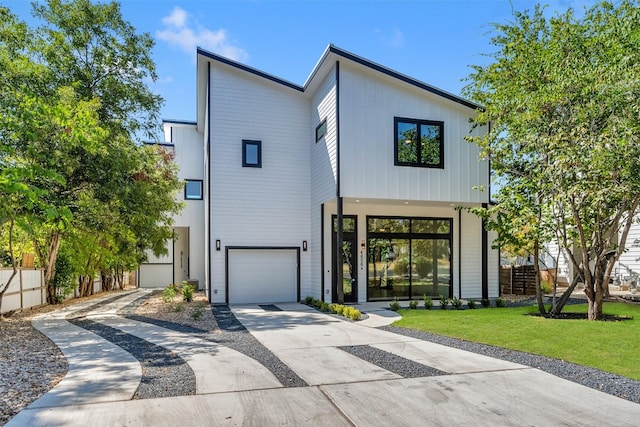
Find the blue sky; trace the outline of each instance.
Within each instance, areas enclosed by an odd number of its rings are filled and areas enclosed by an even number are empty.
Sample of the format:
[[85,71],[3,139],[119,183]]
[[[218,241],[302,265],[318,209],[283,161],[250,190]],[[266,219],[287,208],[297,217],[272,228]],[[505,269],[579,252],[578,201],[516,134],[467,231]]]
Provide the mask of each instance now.
[[[139,32],[148,32],[156,39],[156,45],[153,52],[159,78],[157,82],[150,84],[151,89],[165,98],[161,114],[164,119],[195,120],[195,52],[197,46],[238,61],[297,84],[303,84],[329,43],[449,92],[459,94],[470,71],[469,64],[485,65],[489,59],[482,55],[490,52],[491,22],[509,22],[513,10],[533,9],[536,2],[525,0],[406,0],[389,1],[379,0],[306,0],[226,0],[125,0],[120,2],[124,18],[133,24]],[[569,6],[579,11],[595,2],[588,0],[551,0],[541,2],[548,5],[548,13],[564,12]],[[0,5],[7,6],[22,19],[33,25],[30,2],[22,0],[0,0]]]

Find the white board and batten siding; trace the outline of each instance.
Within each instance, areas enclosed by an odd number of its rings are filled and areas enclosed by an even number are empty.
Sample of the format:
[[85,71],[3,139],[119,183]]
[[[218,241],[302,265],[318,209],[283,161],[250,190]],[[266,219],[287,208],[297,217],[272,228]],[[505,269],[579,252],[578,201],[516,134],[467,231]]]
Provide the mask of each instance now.
[[[211,146],[210,207],[212,248],[216,240],[221,240],[221,251],[211,250],[211,286],[213,302],[225,302],[225,247],[301,247],[304,240],[310,241],[310,166],[311,121],[310,104],[301,92],[278,83],[241,71],[220,63],[212,62],[211,77]],[[261,168],[242,167],[242,140],[261,141]],[[308,251],[301,256],[301,282],[309,288],[310,260]]]
[[[340,138],[341,186],[342,196],[347,197],[475,203],[488,202],[488,192],[475,191],[474,186],[488,186],[489,175],[487,162],[479,160],[478,147],[463,140],[472,131],[469,119],[477,113],[472,109],[402,82],[396,79],[366,70],[352,68],[341,64],[340,73]],[[444,121],[444,169],[394,166],[394,116],[423,120]],[[478,134],[479,128],[470,134]]]
[[[335,199],[336,193],[337,161],[337,123],[336,98],[337,92],[334,66],[327,74],[322,83],[311,98],[311,119],[313,135],[310,143],[311,151],[311,236],[309,248],[311,263],[311,278],[310,283],[315,286],[304,286],[301,294],[303,298],[308,295],[320,298],[320,284],[322,279],[321,248],[320,244],[322,237],[321,219],[322,215],[321,210],[322,204]],[[327,123],[327,131],[324,137],[317,141],[315,139],[315,129],[325,119]]]

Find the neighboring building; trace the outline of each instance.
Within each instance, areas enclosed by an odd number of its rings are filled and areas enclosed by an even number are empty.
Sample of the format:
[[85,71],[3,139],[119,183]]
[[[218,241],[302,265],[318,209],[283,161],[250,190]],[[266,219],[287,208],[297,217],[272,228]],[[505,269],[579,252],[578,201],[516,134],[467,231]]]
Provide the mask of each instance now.
[[[212,302],[243,303],[297,301],[308,295],[335,302],[339,280],[343,280],[346,302],[352,302],[446,296],[487,298],[499,296],[499,251],[491,249],[492,234],[483,230],[481,219],[455,207],[489,204],[489,191],[477,191],[474,187],[489,187],[489,164],[479,158],[479,148],[465,141],[465,136],[482,134],[487,129],[471,127],[477,105],[330,45],[302,87],[198,48],[197,55],[197,126],[169,123],[177,156],[184,147],[203,154],[199,164],[180,164],[197,172],[190,178],[204,177],[202,222],[192,223],[185,213],[176,224],[190,227],[190,255],[202,254],[204,266],[189,276],[204,283]],[[194,230],[202,230],[199,246],[193,245]],[[338,233],[342,233],[341,255],[336,244]]]
[[197,132],[195,122],[164,120],[163,125],[164,134],[166,143],[159,144],[162,148],[173,152],[175,161],[179,168],[178,177],[185,182],[185,187],[180,197],[185,201],[185,206],[181,214],[174,219],[174,239],[167,243],[167,256],[155,257],[151,251],[147,251],[147,261],[140,265],[138,272],[138,286],[145,288],[165,287],[171,283],[180,283],[184,281],[190,281],[198,284],[199,288],[204,289],[205,254],[204,183],[204,165],[203,161],[204,151],[202,134]]

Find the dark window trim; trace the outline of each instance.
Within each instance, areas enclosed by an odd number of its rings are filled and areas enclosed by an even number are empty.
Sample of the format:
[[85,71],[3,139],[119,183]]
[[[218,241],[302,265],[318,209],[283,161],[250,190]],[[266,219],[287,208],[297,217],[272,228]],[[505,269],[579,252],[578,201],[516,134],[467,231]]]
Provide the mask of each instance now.
[[[444,122],[440,121],[416,119],[400,117],[394,117],[394,166],[405,166],[429,168],[444,169],[444,142],[445,138],[444,133]],[[403,162],[398,160],[398,122],[416,124],[418,127],[418,135],[420,135],[420,125],[435,126],[440,126],[440,133],[439,156],[440,162],[437,164],[426,164],[419,161],[417,162]],[[420,157],[421,151],[419,147],[417,152]],[[417,137],[418,144],[421,144],[420,138]]]
[[[245,167],[262,168],[262,150],[261,146],[263,141],[253,140],[242,140],[242,166]],[[247,154],[246,148],[250,145],[256,146],[258,151],[257,156],[257,163],[255,164],[251,163],[247,163],[246,153]]]
[[[452,217],[424,217],[402,216],[366,215],[365,219],[366,223],[366,235],[367,249],[366,262],[369,263],[369,239],[374,238],[407,239],[411,241],[414,239],[445,239],[449,240],[450,256],[450,260],[449,272],[451,280],[448,297],[453,297],[454,278],[453,274],[454,270],[454,258],[453,253],[454,249],[453,230],[453,226],[454,222]],[[395,232],[391,233],[369,232],[369,220],[374,218],[393,219],[424,220],[447,220],[449,223],[449,233],[418,233],[410,231],[408,232]],[[366,283],[369,284],[369,269],[367,266],[366,277]],[[370,302],[368,287],[367,289],[366,301]],[[411,292],[411,285],[410,286],[410,294]]]
[[[201,179],[185,179],[184,192],[184,199],[187,200],[203,200],[203,182],[205,182]],[[199,197],[188,197],[187,190],[187,183],[189,182],[197,182],[200,184],[200,188]]]
[[[316,125],[315,133],[316,143],[326,135],[327,131],[327,120],[326,118],[320,122],[317,127]],[[319,132],[323,127],[323,133],[319,136]]]

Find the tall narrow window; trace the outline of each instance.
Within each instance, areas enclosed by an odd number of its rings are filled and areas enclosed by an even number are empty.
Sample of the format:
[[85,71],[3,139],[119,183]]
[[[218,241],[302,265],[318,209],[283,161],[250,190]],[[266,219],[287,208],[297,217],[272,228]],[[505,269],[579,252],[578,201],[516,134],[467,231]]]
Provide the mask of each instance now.
[[261,168],[261,141],[245,140],[242,141],[243,157],[243,167],[250,167]]
[[440,168],[444,168],[444,123],[439,121],[419,120],[395,117],[394,122],[395,134],[394,139],[395,147],[395,165],[402,166],[410,166]]
[[202,191],[203,181],[201,180],[191,180],[187,179],[186,181],[185,179],[184,198],[187,200],[203,200],[203,189]]

